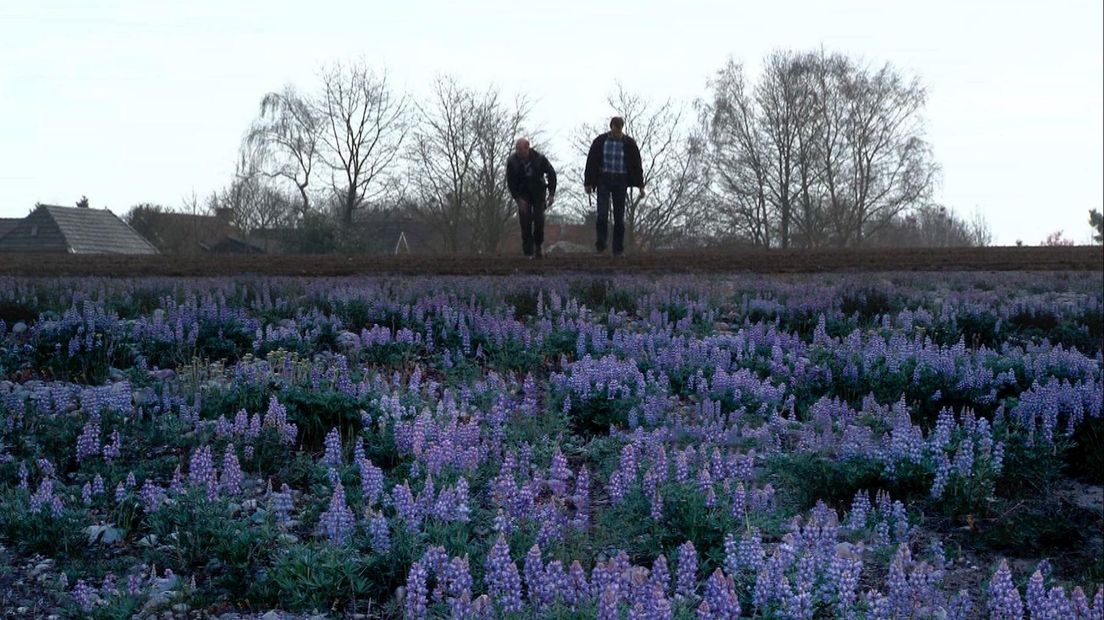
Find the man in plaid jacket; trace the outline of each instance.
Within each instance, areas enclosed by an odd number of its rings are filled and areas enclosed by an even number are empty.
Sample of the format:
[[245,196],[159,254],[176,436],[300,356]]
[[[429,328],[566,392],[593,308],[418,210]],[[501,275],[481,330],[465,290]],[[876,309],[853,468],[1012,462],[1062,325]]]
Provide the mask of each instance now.
[[636,142],[623,132],[625,123],[622,117],[613,117],[610,122],[610,131],[595,138],[588,152],[584,176],[584,188],[589,195],[597,189],[597,235],[596,248],[599,253],[605,252],[608,236],[609,207],[612,200],[614,221],[612,250],[615,257],[624,253],[624,214],[628,187],[639,187],[639,197],[644,199],[645,193],[641,155]]

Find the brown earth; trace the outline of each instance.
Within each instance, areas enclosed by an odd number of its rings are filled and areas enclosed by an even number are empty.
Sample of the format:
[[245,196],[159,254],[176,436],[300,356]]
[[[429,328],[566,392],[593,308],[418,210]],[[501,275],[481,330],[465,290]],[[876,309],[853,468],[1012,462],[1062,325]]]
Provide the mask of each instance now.
[[532,262],[520,256],[373,255],[274,255],[136,256],[96,255],[0,254],[0,275],[25,276],[213,276],[251,273],[296,276],[331,276],[365,274],[442,275],[498,275],[573,272],[600,273],[644,272],[663,273],[715,273],[740,272],[785,273],[848,271],[940,271],[949,270],[1012,271],[1104,271],[1104,249],[1098,246],[1030,247],[861,249],[685,251],[644,253],[615,258],[608,255],[582,254],[560,254]]

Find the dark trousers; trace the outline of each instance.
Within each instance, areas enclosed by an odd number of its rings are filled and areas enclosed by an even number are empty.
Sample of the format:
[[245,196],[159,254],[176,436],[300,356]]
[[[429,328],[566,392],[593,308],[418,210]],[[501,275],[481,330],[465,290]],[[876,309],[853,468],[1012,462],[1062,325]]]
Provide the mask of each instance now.
[[613,235],[612,248],[614,254],[621,254],[624,250],[624,237],[625,233],[624,218],[627,190],[627,175],[618,175],[603,173],[600,178],[599,184],[597,188],[597,238],[596,247],[598,251],[604,251],[607,244],[609,211],[611,199],[613,204]]
[[539,195],[532,195],[525,197],[527,208],[519,208],[519,218],[521,229],[522,247],[524,255],[529,256],[534,255],[534,248],[539,248],[543,244],[545,215],[545,197],[542,191]]

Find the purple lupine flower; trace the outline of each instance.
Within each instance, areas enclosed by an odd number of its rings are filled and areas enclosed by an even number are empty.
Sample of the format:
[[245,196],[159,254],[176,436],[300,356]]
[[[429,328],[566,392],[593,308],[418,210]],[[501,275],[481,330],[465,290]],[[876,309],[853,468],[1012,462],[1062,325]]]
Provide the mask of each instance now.
[[179,464],[174,470],[169,489],[173,495],[179,495],[185,492],[184,491],[183,480]]
[[1002,560],[997,571],[991,579],[988,588],[988,609],[993,620],[1023,620],[1023,606],[1021,596],[1012,581],[1011,573],[1006,560]]
[[1081,586],[1076,586],[1072,592],[1070,598],[1073,609],[1078,618],[1092,618],[1088,600]]
[[18,473],[19,479],[18,488],[22,490],[27,490],[29,487],[28,479],[29,477],[29,473],[26,466],[24,462],[20,462]]
[[678,554],[677,580],[676,587],[676,598],[696,600],[698,560],[697,553],[692,542],[686,541],[679,547]]
[[558,447],[554,455],[553,455],[548,477],[548,485],[554,495],[559,497],[565,494],[567,489],[567,481],[571,478],[571,473],[566,458]]
[[590,479],[588,469],[582,466],[576,478],[575,494],[574,498],[576,509],[573,525],[579,529],[584,529],[588,526],[589,520],[590,504],[589,500],[590,490]]
[[132,574],[128,576],[127,585],[127,591],[128,595],[133,597],[139,595],[141,591],[141,586],[142,576],[138,574]]
[[973,606],[969,594],[964,590],[960,590],[951,601],[948,607],[948,612],[947,616],[948,620],[967,620],[970,616]]
[[104,577],[100,589],[101,591],[111,595],[118,595],[119,593],[116,583],[116,576],[112,573],[108,572]]
[[91,612],[98,598],[95,589],[84,582],[84,580],[78,580],[72,592],[73,598],[84,612]]
[[105,488],[104,481],[101,475],[97,473],[93,478],[92,487],[92,496],[105,494]]
[[544,580],[546,598],[545,603],[548,605],[555,603],[557,599],[566,601],[567,593],[570,589],[570,581],[567,572],[564,568],[562,562],[558,560],[552,560],[545,569]]
[[358,459],[357,462],[360,472],[362,492],[366,505],[370,507],[374,506],[383,493],[384,482],[384,478],[382,470],[374,465],[369,459]]
[[495,603],[503,612],[508,613],[520,612],[522,608],[521,589],[520,577],[516,565],[510,557],[509,548],[501,533],[486,559],[486,572],[484,577],[488,592]]
[[227,491],[232,496],[238,495],[241,491],[241,487],[243,476],[233,443],[228,443],[224,453],[223,466],[221,473],[221,487]]
[[272,507],[278,524],[287,524],[291,519],[291,514],[294,508],[292,492],[286,483],[282,484],[280,492],[272,494]]
[[590,597],[590,586],[585,573],[579,561],[575,559],[569,569],[568,574],[569,586],[563,593],[565,602],[574,610],[580,605],[582,605],[589,601]]
[[454,597],[449,599],[450,620],[468,620],[472,618],[479,618],[480,614],[476,612],[476,608],[471,599],[471,595],[470,591],[465,591],[458,597]]
[[452,509],[450,517],[453,521],[464,523],[468,522],[470,518],[470,513],[469,484],[467,480],[464,476],[460,476],[453,491],[452,498]]
[[524,559],[523,574],[529,604],[538,609],[543,609],[545,596],[544,571],[544,565],[541,556],[541,551],[538,545],[533,545]]
[[121,453],[121,438],[117,429],[112,432],[112,439],[110,443],[103,446],[102,451],[104,457],[109,463],[114,459],[119,457]]
[[275,395],[270,397],[269,406],[265,414],[263,422],[263,427],[270,427],[274,428],[285,445],[290,445],[294,444],[298,429],[296,424],[288,422],[286,409],[277,399]]
[[774,601],[778,599],[788,587],[784,572],[788,562],[780,547],[765,563],[762,569],[757,572],[756,580],[753,591],[753,604],[758,610],[763,610]]
[[846,525],[847,529],[852,530],[859,530],[866,527],[867,519],[869,513],[871,509],[871,505],[868,491],[861,490],[856,493],[852,502]]
[[427,618],[427,585],[428,575],[426,569],[418,562],[414,562],[408,572],[404,602],[404,617],[411,619],[422,619]]
[[432,599],[434,603],[438,603],[442,601],[445,594],[447,585],[443,578],[449,563],[449,556],[443,547],[439,546],[430,546],[424,553],[420,562],[426,569],[429,574],[436,575],[437,579],[437,586],[433,593]]
[[894,525],[894,530],[895,542],[902,543],[907,542],[911,530],[908,520],[906,511],[903,503],[898,500],[894,502],[892,510]]
[[384,554],[389,553],[391,547],[388,522],[382,512],[375,514],[370,520],[368,528],[372,549],[375,553]]
[[[471,586],[473,585],[468,558],[466,556],[462,558],[456,557],[451,559],[443,571],[443,580],[445,584],[445,591],[447,595],[454,598],[467,596],[470,603]],[[442,579],[442,575],[437,578]]]
[[716,618],[720,620],[728,620],[740,617],[740,608],[739,601],[736,595],[734,582],[730,577],[726,577],[721,569],[717,568],[706,583],[706,592],[703,603],[707,602],[711,612],[710,618]]
[[699,470],[698,481],[698,487],[700,492],[704,495],[706,507],[711,508],[715,506],[716,502],[716,494],[714,489],[713,482],[708,468],[703,468]]
[[512,522],[506,513],[500,508],[497,513],[493,523],[493,531],[500,535],[508,535],[512,533]]
[[890,564],[886,580],[886,588],[889,601],[891,607],[897,615],[907,617],[912,614],[913,602],[913,593],[907,577],[907,570],[912,562],[908,544],[901,543],[898,548]]
[[55,476],[56,472],[54,465],[46,458],[40,458],[35,461],[44,477],[51,478]]
[[344,490],[339,480],[335,485],[328,510],[322,513],[319,520],[319,530],[324,537],[337,544],[343,544],[352,534],[355,527],[355,519],[353,514],[346,504]]
[[119,482],[115,489],[115,493],[114,497],[116,503],[121,503],[126,499],[127,489],[123,482]]
[[861,546],[841,545],[836,548],[829,570],[830,587],[834,590],[836,602],[836,608],[841,618],[849,617],[857,598],[857,589],[862,570]]
[[741,521],[745,518],[747,510],[747,496],[744,484],[740,481],[737,485],[733,493],[732,504],[732,515],[734,519]]
[[330,430],[326,436],[324,441],[325,449],[322,464],[329,467],[338,468],[342,463],[342,442],[336,426]]
[[760,529],[753,527],[741,538],[737,555],[737,565],[740,570],[754,574],[758,572],[762,569],[765,559],[765,552],[762,546],[762,539]]
[[86,482],[82,487],[82,501],[85,506],[90,506],[92,502],[92,490],[90,482]]
[[127,476],[125,480],[125,485],[128,490],[135,488],[137,486],[136,479],[135,475],[134,475],[133,471],[129,471]]
[[204,446],[193,452],[190,460],[189,471],[189,481],[192,485],[199,486],[206,488],[208,492],[208,499],[213,500],[211,490],[215,488],[216,492],[215,497],[217,497],[217,485],[215,477],[215,470],[209,446]]
[[[1039,611],[1038,616],[1032,611],[1032,620],[1036,618],[1050,620],[1060,620],[1077,617],[1072,603],[1062,587],[1058,586],[1054,586],[1050,590],[1045,602]],[[1094,606],[1095,617],[1100,618],[1104,609],[1098,604]]]
[[400,519],[402,520],[410,532],[417,532],[421,522],[419,509],[411,491],[408,481],[404,481],[403,485],[397,485],[392,488],[392,502]]
[[165,496],[164,490],[158,485],[154,483],[150,479],[146,479],[139,493],[140,498],[144,511],[148,514],[156,512]]
[[1032,575],[1028,583],[1026,594],[1025,606],[1032,619],[1044,617],[1048,601],[1048,594],[1044,582],[1044,578],[1042,572],[1037,569]]
[[600,620],[619,620],[619,616],[618,609],[620,601],[617,585],[614,583],[610,583],[605,588],[599,597],[597,618]]
[[76,458],[79,463],[88,457],[96,455],[101,451],[100,442],[100,427],[98,417],[86,422],[80,435],[77,440],[76,453]]

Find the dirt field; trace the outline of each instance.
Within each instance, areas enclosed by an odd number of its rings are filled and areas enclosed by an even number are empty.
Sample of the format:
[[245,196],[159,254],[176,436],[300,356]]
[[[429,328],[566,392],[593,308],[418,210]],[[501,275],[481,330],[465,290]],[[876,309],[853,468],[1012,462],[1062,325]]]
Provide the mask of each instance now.
[[649,253],[615,258],[590,254],[549,256],[540,261],[529,261],[519,256],[467,256],[411,255],[387,256],[355,255],[167,256],[144,256],[0,254],[0,275],[33,276],[198,276],[252,273],[273,275],[330,276],[360,274],[489,275],[570,272],[614,273],[623,272],[693,273],[755,272],[784,273],[845,271],[932,271],[957,270],[1008,271],[1104,271],[1104,248],[1089,246],[1085,247],[1007,247],[936,249],[881,249],[763,250]]

